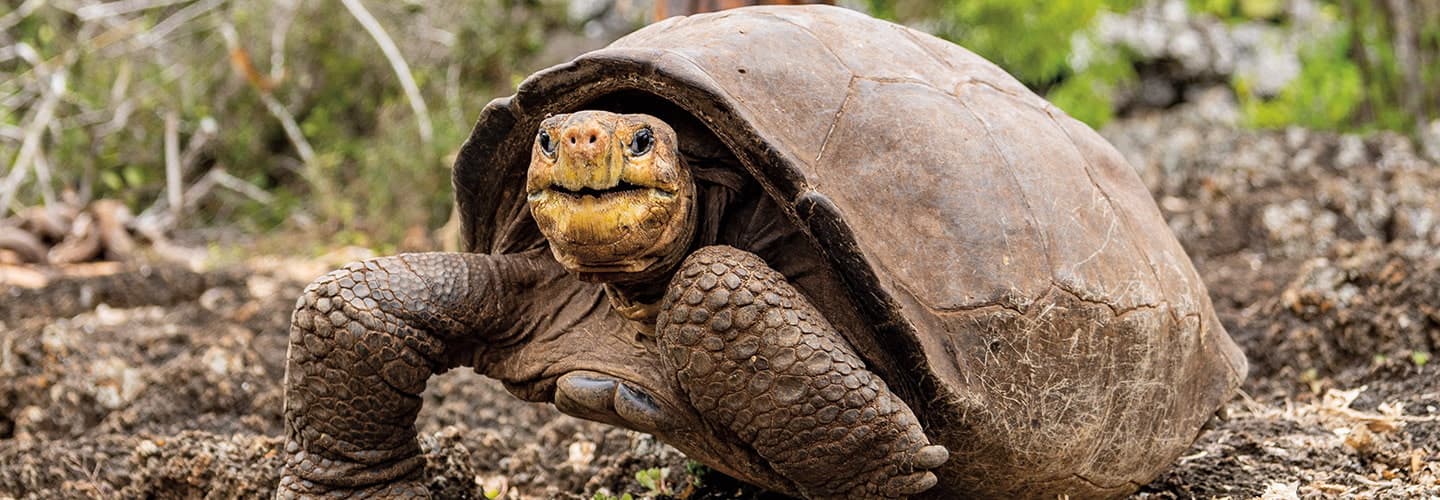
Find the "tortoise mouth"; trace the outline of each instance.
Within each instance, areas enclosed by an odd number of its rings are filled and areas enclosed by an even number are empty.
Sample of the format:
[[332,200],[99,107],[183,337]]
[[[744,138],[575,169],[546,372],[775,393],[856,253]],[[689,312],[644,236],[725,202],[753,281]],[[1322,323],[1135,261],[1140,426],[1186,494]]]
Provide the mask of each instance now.
[[649,187],[622,181],[614,187],[603,189],[590,188],[568,189],[553,184],[530,194],[527,198],[533,215],[547,238],[589,265],[608,264],[617,259],[628,260],[640,253],[664,233],[664,228],[672,223],[673,215],[680,211],[679,194],[656,187]]
[[557,185],[552,185],[536,193],[529,195],[532,199],[545,192],[549,192],[569,200],[576,201],[583,200],[587,197],[603,200],[626,197],[636,197],[648,194],[653,194],[663,198],[673,197],[675,193],[656,187],[638,185],[627,181],[621,181],[616,186],[608,188],[594,188],[586,186],[577,190],[573,190]]

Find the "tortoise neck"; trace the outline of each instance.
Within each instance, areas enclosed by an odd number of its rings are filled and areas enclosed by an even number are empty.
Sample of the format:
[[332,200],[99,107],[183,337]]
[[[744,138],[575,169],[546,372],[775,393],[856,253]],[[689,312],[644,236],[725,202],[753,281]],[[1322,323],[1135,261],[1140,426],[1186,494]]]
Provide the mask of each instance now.
[[702,168],[692,170],[697,172],[696,180],[694,217],[689,244],[679,255],[668,258],[666,265],[657,266],[642,273],[631,274],[621,279],[606,282],[607,291],[616,302],[627,304],[653,304],[659,302],[684,259],[698,250],[718,243],[719,223],[729,203],[742,187],[743,179],[737,174],[717,168],[707,169]]

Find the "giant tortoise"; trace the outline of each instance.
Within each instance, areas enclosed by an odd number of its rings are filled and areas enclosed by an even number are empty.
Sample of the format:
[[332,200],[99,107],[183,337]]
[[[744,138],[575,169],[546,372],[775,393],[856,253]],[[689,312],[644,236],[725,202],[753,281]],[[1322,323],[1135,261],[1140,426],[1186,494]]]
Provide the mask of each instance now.
[[286,460],[279,496],[345,495],[426,496],[414,422],[428,378],[460,365],[494,378],[521,399],[551,403],[568,414],[654,434],[701,463],[774,491],[813,498],[911,496],[1113,497],[1136,490],[1180,455],[1245,376],[1246,360],[1216,318],[1204,285],[1134,171],[1107,142],[981,57],[935,37],[834,6],[748,8],[666,20],[526,79],[513,96],[489,103],[459,155],[452,174],[467,252],[409,254],[354,263],[308,286],[293,315],[286,381]]

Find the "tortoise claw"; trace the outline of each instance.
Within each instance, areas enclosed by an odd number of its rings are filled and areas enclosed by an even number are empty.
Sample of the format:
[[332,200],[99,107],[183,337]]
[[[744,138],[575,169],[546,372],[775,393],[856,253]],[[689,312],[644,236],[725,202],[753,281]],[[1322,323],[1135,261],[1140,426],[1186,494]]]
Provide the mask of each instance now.
[[945,463],[949,457],[949,452],[945,447],[938,445],[929,445],[923,447],[914,454],[914,464],[918,469],[925,470],[937,468]]
[[932,472],[926,471],[907,475],[894,477],[888,480],[882,494],[892,498],[903,498],[925,492],[937,484],[939,478]]
[[649,392],[635,384],[603,373],[582,370],[568,373],[557,379],[554,403],[557,408],[569,415],[646,432],[653,432],[671,427],[672,419],[668,417],[664,409]]

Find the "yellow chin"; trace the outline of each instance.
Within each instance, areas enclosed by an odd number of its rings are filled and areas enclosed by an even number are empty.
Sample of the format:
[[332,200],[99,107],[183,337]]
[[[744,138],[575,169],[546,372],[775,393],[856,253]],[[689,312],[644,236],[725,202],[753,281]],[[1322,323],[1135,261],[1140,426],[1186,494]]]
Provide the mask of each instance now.
[[563,263],[573,268],[602,268],[606,270],[621,270],[648,265],[653,259],[647,253],[659,244],[679,207],[680,201],[675,194],[652,188],[603,193],[598,195],[578,195],[545,188],[528,196],[529,207],[537,223]]

